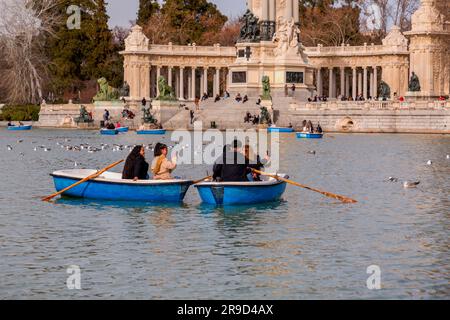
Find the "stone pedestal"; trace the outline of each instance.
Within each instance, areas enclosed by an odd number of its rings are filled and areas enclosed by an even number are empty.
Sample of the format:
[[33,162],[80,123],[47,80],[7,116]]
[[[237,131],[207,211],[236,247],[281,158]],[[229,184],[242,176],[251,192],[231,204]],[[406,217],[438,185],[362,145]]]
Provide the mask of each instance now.
[[178,101],[166,101],[162,100],[162,101],[157,100],[152,102],[152,113],[154,117],[158,120],[158,123],[162,123],[163,124],[166,122],[182,110],[182,108],[180,108],[180,102]]
[[315,67],[310,64],[303,47],[299,41],[299,29],[292,19],[284,20],[280,22],[276,33],[272,41],[262,41],[255,43],[239,43],[236,45],[237,53],[237,58],[234,64],[230,66],[230,79],[229,90],[234,95],[238,93],[242,95],[246,94],[252,97],[258,96],[262,90],[262,78],[267,75],[270,80],[272,97],[285,97],[285,87],[288,86],[288,94],[292,96],[292,85],[295,85],[294,99],[305,100],[313,95],[315,88],[313,81],[314,77]]
[[440,97],[435,95],[425,94],[425,93],[421,91],[415,92],[408,91],[405,95],[405,99],[412,102],[415,101],[429,101],[435,99],[437,100]]
[[[41,104],[41,109],[39,115],[39,119],[38,126],[43,127],[73,128],[78,128],[78,124],[74,121],[80,116],[80,111],[81,105],[69,103],[69,104],[56,105],[46,104]],[[83,104],[86,108],[87,112],[93,112],[95,106],[91,105],[87,105]]]
[[105,110],[108,110],[110,114],[111,121],[116,122],[121,120],[122,118],[122,111],[124,110],[125,104],[121,101],[97,101],[94,103],[94,107],[93,118],[95,122],[98,122],[103,121],[103,116],[105,112]]

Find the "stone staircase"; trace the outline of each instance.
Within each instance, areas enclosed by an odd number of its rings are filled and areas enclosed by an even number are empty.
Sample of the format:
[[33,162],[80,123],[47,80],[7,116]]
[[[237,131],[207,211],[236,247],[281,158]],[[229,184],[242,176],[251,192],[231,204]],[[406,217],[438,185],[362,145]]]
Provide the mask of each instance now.
[[[256,127],[248,123],[244,123],[244,119],[248,111],[253,115],[260,115],[260,106],[256,105],[257,98],[250,98],[245,104],[236,102],[233,98],[226,99],[216,103],[211,98],[200,103],[200,111],[195,111],[195,106],[193,102],[186,102],[185,105],[189,110],[182,110],[163,124],[164,128],[171,130],[183,129],[188,130],[192,130],[194,126],[190,124],[190,109],[194,111],[194,121],[202,121],[204,130],[211,128],[211,122],[215,122],[217,129],[221,130],[239,128],[247,129]],[[278,125],[286,126],[290,123],[289,111],[298,103],[293,97],[275,97],[273,100],[273,106],[275,110],[275,120]]]
[[254,127],[252,124],[244,123],[244,119],[248,111],[253,115],[260,115],[260,107],[256,103],[257,99],[250,99],[245,104],[237,102],[233,99],[222,100],[216,103],[211,98],[208,100],[200,103],[200,111],[196,111],[194,103],[185,103],[189,110],[184,110],[181,111],[162,125],[167,129],[185,129],[189,130],[194,128],[190,123],[190,109],[194,110],[194,121],[202,121],[204,129],[209,129],[214,121],[218,129],[222,130],[232,128],[250,128]]

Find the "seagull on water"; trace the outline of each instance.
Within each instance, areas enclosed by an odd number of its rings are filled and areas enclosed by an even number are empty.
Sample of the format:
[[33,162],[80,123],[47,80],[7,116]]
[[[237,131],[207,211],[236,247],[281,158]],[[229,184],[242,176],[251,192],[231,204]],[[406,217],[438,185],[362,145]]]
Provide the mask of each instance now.
[[433,164],[433,163],[430,159],[427,163],[428,166],[429,164],[429,166]]
[[12,151],[14,149],[9,145],[7,145],[7,149],[8,151]]
[[386,180],[389,182],[398,182],[399,179],[395,177],[390,177]]
[[420,181],[406,181],[403,183],[403,187],[406,188],[416,188],[420,183]]

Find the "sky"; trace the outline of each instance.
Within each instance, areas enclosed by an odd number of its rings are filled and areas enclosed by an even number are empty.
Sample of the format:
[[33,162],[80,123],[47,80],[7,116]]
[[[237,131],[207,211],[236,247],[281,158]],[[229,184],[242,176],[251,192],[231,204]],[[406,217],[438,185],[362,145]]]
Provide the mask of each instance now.
[[[139,4],[139,0],[107,0],[108,4],[108,13],[110,17],[109,24],[111,28],[115,26],[120,26],[129,27],[129,20],[135,20],[136,18]],[[245,11],[246,5],[246,0],[210,0],[210,2],[215,3],[221,11],[221,12],[230,17],[236,17],[241,15]]]

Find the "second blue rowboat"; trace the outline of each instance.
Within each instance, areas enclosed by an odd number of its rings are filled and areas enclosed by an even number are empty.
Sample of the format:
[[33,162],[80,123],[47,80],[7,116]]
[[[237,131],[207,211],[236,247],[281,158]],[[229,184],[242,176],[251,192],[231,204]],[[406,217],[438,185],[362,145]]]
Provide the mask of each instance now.
[[129,131],[129,127],[120,127],[115,129],[120,133],[125,133]]
[[[204,182],[195,185],[203,202],[203,203],[215,205],[245,205],[272,202],[280,200],[286,189],[286,183],[269,177],[261,177],[264,181],[256,182]],[[288,179],[288,175],[279,174],[278,176]]]
[[296,132],[297,138],[306,139],[319,139],[323,138],[324,133],[314,133],[300,132]]
[[140,135],[162,135],[166,134],[166,130],[162,129],[156,129],[154,130],[141,130],[137,131],[137,134]]
[[[141,180],[137,181],[121,179],[122,173],[106,172],[97,178],[86,182],[67,191],[62,195],[71,197],[113,201],[135,201],[153,203],[177,203],[182,202],[189,188],[194,182],[190,180]],[[83,169],[79,170],[67,170],[57,171],[51,174],[54,180],[55,187],[58,192],[87,177],[97,172],[96,170]]]
[[8,130],[13,131],[27,131],[32,129],[32,126],[30,125],[24,125],[22,126],[10,126],[9,125]]
[[293,128],[283,127],[270,127],[266,130],[269,132],[275,132],[286,133],[290,133],[294,132],[294,130]]
[[116,135],[118,134],[118,130],[114,129],[101,129],[100,131],[101,135]]

